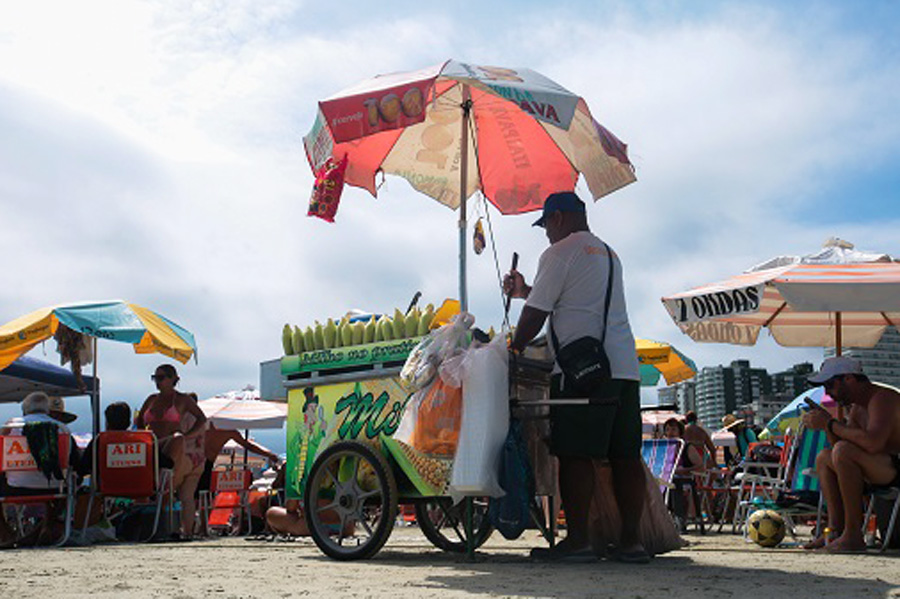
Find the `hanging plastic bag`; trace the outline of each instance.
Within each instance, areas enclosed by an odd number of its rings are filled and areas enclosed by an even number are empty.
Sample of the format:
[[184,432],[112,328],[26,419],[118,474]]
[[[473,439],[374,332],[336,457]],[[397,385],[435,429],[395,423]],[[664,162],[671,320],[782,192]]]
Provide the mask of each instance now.
[[531,522],[531,508],[535,495],[535,483],[527,446],[522,433],[522,427],[520,421],[513,421],[510,425],[508,434],[503,446],[499,476],[500,485],[506,495],[490,501],[489,516],[492,525],[508,540],[518,539]]
[[507,436],[509,424],[508,352],[504,336],[498,336],[487,345],[473,345],[466,351],[461,363],[463,398],[463,409],[461,429],[449,489],[451,497],[457,502],[464,496],[482,496],[499,497],[504,493],[499,484],[498,475],[502,447]]
[[416,449],[426,454],[448,456],[453,456],[457,447],[460,431],[462,411],[462,389],[448,385],[438,376],[425,391],[425,395],[418,407],[414,428],[410,444]]
[[348,161],[346,153],[340,162],[335,162],[333,158],[329,158],[316,172],[316,178],[307,216],[315,216],[332,223],[337,211],[344,184],[344,176]]

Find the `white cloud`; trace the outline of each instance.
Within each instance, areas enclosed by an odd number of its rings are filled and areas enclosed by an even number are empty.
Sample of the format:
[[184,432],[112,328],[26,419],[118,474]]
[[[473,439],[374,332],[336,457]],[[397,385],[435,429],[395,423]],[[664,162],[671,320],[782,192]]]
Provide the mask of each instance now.
[[[869,249],[898,253],[895,214],[879,215],[850,226],[821,217],[821,199],[876,157],[896,158],[900,79],[895,62],[878,60],[878,47],[856,33],[844,31],[828,10],[799,29],[788,12],[749,5],[700,15],[645,15],[618,8],[603,19],[573,19],[573,6],[555,16],[526,4],[514,19],[490,13],[475,24],[456,14],[438,15],[411,8],[398,18],[358,7],[364,16],[318,22],[322,12],[299,3],[152,3],[117,1],[55,4],[52,23],[44,3],[20,3],[0,10],[0,182],[4,256],[21,256],[10,268],[16,290],[0,300],[0,320],[10,319],[44,304],[91,298],[122,297],[158,310],[197,334],[201,364],[183,367],[183,384],[204,395],[256,381],[258,361],[278,356],[283,322],[305,324],[357,307],[381,312],[404,306],[417,289],[435,303],[456,293],[456,214],[411,190],[405,181],[390,178],[376,200],[360,190],[348,188],[334,226],[304,216],[312,181],[300,141],[314,119],[316,101],[375,73],[418,68],[450,57],[538,69],[586,98],[596,118],[628,143],[640,180],[591,207],[591,222],[623,255],[633,327],[638,335],[671,341],[704,365],[746,356],[771,369],[821,355],[816,350],[784,350],[765,340],[755,349],[695,344],[677,332],[658,300],[662,295],[733,274],[774,254],[811,252],[829,235],[839,235]],[[151,390],[147,376],[159,359],[104,346],[100,371],[108,399],[138,400]],[[491,213],[503,271],[518,250],[523,272],[532,273],[546,242],[530,216],[504,217]],[[491,251],[470,259],[471,306],[481,324],[499,326],[502,313]]]

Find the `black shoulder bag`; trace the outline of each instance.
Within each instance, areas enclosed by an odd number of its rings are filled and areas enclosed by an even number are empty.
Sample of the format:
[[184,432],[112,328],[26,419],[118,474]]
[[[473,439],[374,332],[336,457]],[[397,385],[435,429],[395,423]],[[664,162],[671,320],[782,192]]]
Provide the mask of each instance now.
[[609,258],[609,270],[605,300],[602,335],[600,339],[588,336],[581,337],[561,348],[553,328],[551,316],[550,334],[553,345],[557,363],[562,371],[565,385],[587,395],[595,391],[599,384],[611,378],[611,367],[604,348],[610,302],[613,284],[613,272],[614,266],[611,249],[604,243]]

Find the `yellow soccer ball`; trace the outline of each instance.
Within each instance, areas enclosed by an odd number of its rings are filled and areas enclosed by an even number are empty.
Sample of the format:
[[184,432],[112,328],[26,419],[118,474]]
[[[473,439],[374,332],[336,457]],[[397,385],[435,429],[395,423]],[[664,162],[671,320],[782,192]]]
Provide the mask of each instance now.
[[749,518],[747,522],[748,532],[749,538],[754,542],[763,547],[775,547],[784,539],[786,532],[786,526],[783,518],[778,512],[771,510],[756,510]]

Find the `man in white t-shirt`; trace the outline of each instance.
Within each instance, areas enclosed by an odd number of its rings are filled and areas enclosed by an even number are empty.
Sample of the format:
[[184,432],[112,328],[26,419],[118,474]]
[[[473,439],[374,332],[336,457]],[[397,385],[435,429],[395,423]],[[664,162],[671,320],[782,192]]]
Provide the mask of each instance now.
[[[548,195],[541,218],[533,224],[544,227],[551,245],[541,255],[533,286],[529,287],[515,269],[504,278],[504,289],[513,297],[526,298],[510,350],[521,352],[548,320],[559,348],[585,336],[601,340],[610,364],[611,378],[593,389],[588,395],[605,400],[600,404],[569,406],[552,406],[551,411],[551,451],[560,461],[559,480],[567,527],[567,538],[552,549],[534,549],[532,555],[541,560],[590,561],[606,548],[592,548],[589,515],[594,489],[595,472],[602,460],[609,459],[612,467],[614,492],[623,521],[621,544],[615,555],[622,561],[645,564],[650,558],[638,539],[638,527],[645,497],[645,480],[641,461],[640,377],[634,342],[626,311],[621,264],[613,251],[589,230],[584,204],[573,191]],[[556,364],[551,381],[551,399],[583,398],[586,394],[568,385]],[[612,289],[607,293],[611,265]]]

